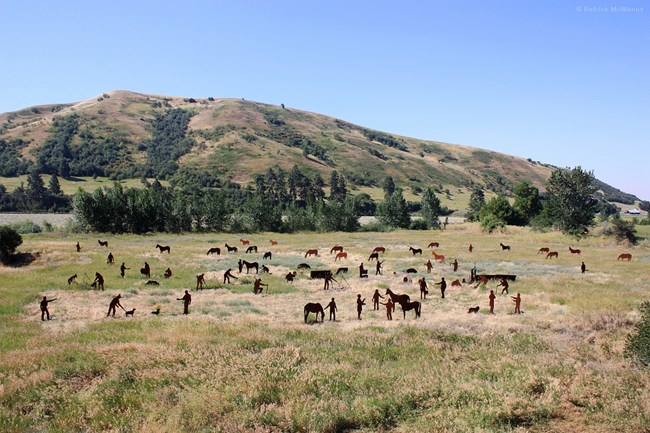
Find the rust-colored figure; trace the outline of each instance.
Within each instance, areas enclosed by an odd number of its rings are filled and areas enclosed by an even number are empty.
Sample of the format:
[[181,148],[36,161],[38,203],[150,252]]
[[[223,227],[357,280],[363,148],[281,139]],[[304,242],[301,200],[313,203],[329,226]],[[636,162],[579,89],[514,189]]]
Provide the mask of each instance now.
[[418,282],[420,290],[420,295],[421,299],[426,299],[426,295],[428,294],[428,286],[424,276],[418,280]]
[[372,297],[373,305],[373,310],[379,310],[379,306],[380,302],[379,303],[379,298],[383,298],[381,299],[385,298],[381,295],[380,294],[378,289],[376,289]]
[[95,277],[95,281],[94,279],[93,283],[97,289],[104,290],[104,279],[102,275],[98,272],[96,272]]
[[520,307],[521,302],[521,298],[520,293],[516,293],[518,294],[514,297],[511,296],[511,297],[515,303],[514,315],[515,314],[521,314]]
[[384,261],[377,261],[376,264],[376,275],[381,275],[382,273],[381,274],[382,265]]
[[444,277],[442,277],[440,282],[435,283],[436,285],[440,285],[441,294],[441,298],[444,299],[445,297],[445,292],[447,285],[447,284]]
[[165,270],[164,274],[164,278],[170,278],[172,276],[172,272],[170,268],[169,267]]
[[489,302],[490,314],[494,314],[494,301],[496,297],[493,290],[490,290],[489,297]]
[[329,320],[332,321],[336,321],[336,315],[337,307],[334,298],[331,298],[331,302],[323,309],[328,309],[329,307]]
[[120,303],[121,295],[122,294],[119,294],[111,300],[108,311],[107,316],[108,317],[110,316],[112,311],[112,316],[115,317],[116,307],[121,307],[124,311],[124,309]]
[[253,292],[255,294],[262,293],[263,290],[262,286],[268,287],[268,284],[263,284],[261,278],[255,278]]
[[581,272],[583,275],[586,271],[586,266],[584,262],[584,260],[581,264],[580,270],[581,268]]
[[238,279],[238,278],[231,274],[232,269],[230,267],[224,274],[223,279],[223,283],[226,284],[231,284],[231,278]]
[[486,285],[488,282],[488,278],[484,275],[479,275],[475,277],[479,280],[478,281],[474,288],[478,288],[481,285]]
[[113,257],[112,252],[109,252],[109,255],[107,257],[107,264],[113,264],[114,262],[114,255]]
[[471,244],[470,243],[468,249],[469,253],[472,253],[473,251],[473,245]]
[[453,268],[453,271],[455,274],[458,269],[459,265],[457,261],[457,260],[456,258],[452,264]]
[[81,248],[79,242],[77,242],[76,245],[76,251],[79,252],[81,251]]
[[430,260],[429,259],[426,263],[427,273],[431,273],[432,268],[433,266]]
[[179,298],[176,299],[184,301],[184,310],[183,314],[186,315],[189,313],[188,308],[189,310],[189,306],[191,303],[191,296],[188,291],[189,290],[185,290],[185,293],[183,297]]
[[363,305],[365,305],[365,297],[362,301],[360,293],[359,295],[358,293],[357,302],[357,306],[358,320],[361,320],[361,316]]
[[386,306],[387,312],[386,310],[387,316],[387,320],[392,320],[392,313],[394,309],[394,305],[393,301],[389,298],[388,298],[386,303],[381,303],[381,304]]
[[48,321],[50,320],[50,316],[48,308],[48,304],[49,302],[53,302],[57,300],[57,298],[50,299],[48,300],[46,296],[43,296],[43,297],[40,303],[41,316],[41,320],[44,321],[44,317],[46,316]]
[[500,278],[500,281],[498,285],[497,284],[497,288],[499,287],[503,287],[501,294],[509,294],[508,290],[509,286],[509,285],[506,279],[504,278]]
[[367,278],[368,276],[368,272],[364,267],[362,262],[359,267],[360,278]]
[[120,267],[120,274],[123,279],[125,276],[125,270],[129,270],[131,269],[126,267],[124,262],[123,262]]
[[196,290],[201,290],[204,288],[205,280],[204,275],[206,274],[198,274],[200,275],[196,275]]

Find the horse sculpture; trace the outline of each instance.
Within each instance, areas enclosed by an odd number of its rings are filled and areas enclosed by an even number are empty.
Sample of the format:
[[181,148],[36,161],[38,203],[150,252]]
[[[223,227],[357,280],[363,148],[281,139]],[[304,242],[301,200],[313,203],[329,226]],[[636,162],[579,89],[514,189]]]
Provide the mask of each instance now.
[[163,246],[159,244],[157,244],[156,247],[157,248],[160,250],[160,253],[164,253],[166,251],[169,255],[170,253],[170,246]]
[[234,247],[229,246],[226,242],[225,247],[226,247],[228,252],[237,252],[238,250],[238,248],[233,246]]
[[270,242],[271,246],[275,246],[278,245],[278,242],[273,240],[270,240]]
[[415,312],[415,317],[416,319],[420,317],[421,313],[421,304],[418,300],[413,302],[404,302],[399,304],[401,305],[403,312],[404,316],[404,320],[407,311],[414,310]]
[[336,261],[340,259],[344,259],[343,258],[347,259],[347,253],[345,252],[340,252],[336,255],[335,260]]
[[376,247],[375,249],[374,247],[373,253],[385,253],[386,250],[385,247]]
[[428,246],[428,248],[437,248],[439,247],[439,243],[437,242],[431,242]]
[[250,241],[249,240],[241,239],[240,240],[241,244],[242,242],[242,246],[245,246],[249,245]]
[[546,259],[556,257],[554,258],[559,258],[559,255],[557,251],[551,251],[547,253],[546,258]]
[[418,248],[418,249],[411,247],[409,247],[409,251],[411,251],[413,255],[413,256],[417,254],[422,254],[422,249]]
[[297,265],[297,269],[302,270],[307,269],[311,269],[310,265],[306,263],[301,263]]
[[311,250],[307,250],[304,257],[306,258],[312,256],[317,256],[318,254],[318,250],[316,249],[309,249]]
[[215,248],[210,248],[207,253],[207,255],[214,254],[220,255],[221,249],[217,247],[213,247]]
[[509,245],[505,245],[502,243],[500,243],[500,245],[502,249],[502,251],[509,250],[511,250],[511,247]]
[[331,248],[330,253],[331,254],[335,252],[339,253],[342,252],[343,252],[343,246],[337,245],[336,245]]
[[550,252],[550,249],[547,247],[543,247],[538,250],[538,254],[541,254]]
[[462,287],[462,286],[461,282],[457,279],[455,280],[451,283],[451,287]]
[[272,252],[268,251],[270,252],[265,252],[263,256],[263,260],[264,259],[272,260]]
[[257,252],[257,246],[249,246],[246,251],[245,253],[249,254],[247,253]]
[[372,261],[374,258],[374,260],[378,260],[378,253],[376,252],[374,252],[369,256],[368,261]]
[[581,250],[579,249],[573,249],[570,247],[569,246],[569,250],[571,254],[575,254],[579,255],[581,254]]
[[250,270],[251,269],[255,269],[256,275],[259,271],[259,264],[256,262],[249,262],[240,259],[238,263],[241,273],[241,271],[245,265],[246,269],[246,273],[248,274]]
[[443,263],[445,263],[445,256],[441,254],[438,254],[434,251],[432,251],[432,255],[434,256],[434,260],[436,261],[440,261]]
[[387,290],[386,288],[386,295],[390,296],[392,301],[393,301],[393,313],[395,310],[395,304],[400,303],[400,304],[405,303],[409,303],[410,301],[410,296],[406,294],[396,294],[393,292],[388,288]]
[[629,253],[623,253],[618,256],[617,260],[626,260],[630,261],[632,257],[633,256]]
[[309,313],[315,313],[316,315],[316,321],[318,321],[318,316],[320,313],[321,317],[321,322],[325,321],[324,320],[324,310],[321,304],[319,303],[310,303],[312,302],[305,304],[304,309],[304,322],[307,323],[307,321]]
[[108,247],[108,241],[104,241],[98,240],[99,245],[104,247]]

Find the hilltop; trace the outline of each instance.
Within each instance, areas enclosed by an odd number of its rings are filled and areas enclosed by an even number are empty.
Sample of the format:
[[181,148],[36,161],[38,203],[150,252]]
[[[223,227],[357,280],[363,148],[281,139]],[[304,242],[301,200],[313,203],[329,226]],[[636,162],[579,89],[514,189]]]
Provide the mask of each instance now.
[[[255,175],[264,172],[270,167],[279,167],[289,172],[295,164],[308,174],[320,173],[327,180],[334,169],[344,175],[352,189],[379,188],[385,176],[392,176],[397,184],[414,194],[430,185],[462,194],[469,188],[479,185],[489,193],[509,193],[517,182],[526,181],[542,190],[554,166],[488,150],[434,141],[421,140],[373,130],[331,117],[298,109],[239,99],[174,97],[142,94],[126,91],[111,91],[82,102],[38,106],[0,115],[0,137],[20,161],[32,161],[40,165],[45,173],[59,171],[61,158],[65,158],[72,176],[109,176],[115,179],[137,178],[147,176],[170,179],[174,176],[219,179],[210,186],[231,182],[244,185],[254,182]],[[608,199],[627,202],[639,199],[600,182],[599,186]],[[62,157],[57,154],[67,147],[69,155]]]

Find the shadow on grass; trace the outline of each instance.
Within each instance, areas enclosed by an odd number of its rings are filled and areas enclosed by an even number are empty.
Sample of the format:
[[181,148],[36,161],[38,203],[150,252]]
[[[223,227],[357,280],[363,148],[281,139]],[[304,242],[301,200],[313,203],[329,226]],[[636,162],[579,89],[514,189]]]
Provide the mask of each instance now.
[[17,268],[27,266],[39,258],[41,254],[39,251],[35,253],[19,253],[11,255],[7,257],[3,257],[0,260],[5,266]]

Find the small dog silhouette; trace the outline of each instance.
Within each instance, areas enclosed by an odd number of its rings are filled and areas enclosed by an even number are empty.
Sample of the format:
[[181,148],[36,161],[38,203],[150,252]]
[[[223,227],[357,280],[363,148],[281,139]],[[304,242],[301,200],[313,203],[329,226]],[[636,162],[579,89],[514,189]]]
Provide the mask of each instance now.
[[160,314],[160,308],[155,309],[157,310],[151,312],[151,314],[158,315]]
[[125,311],[125,315],[126,317],[130,316],[134,316],[134,312],[137,310],[134,308],[131,310]]
[[475,306],[477,307],[469,308],[468,310],[468,314],[471,313],[477,314],[480,308],[480,306]]
[[73,283],[77,278],[77,274],[75,274],[69,278],[68,279],[67,281],[69,285]]

